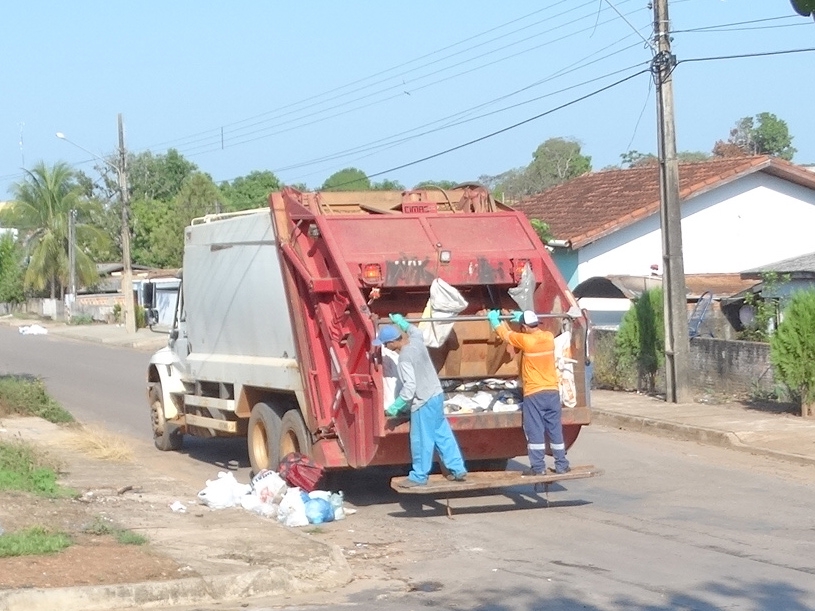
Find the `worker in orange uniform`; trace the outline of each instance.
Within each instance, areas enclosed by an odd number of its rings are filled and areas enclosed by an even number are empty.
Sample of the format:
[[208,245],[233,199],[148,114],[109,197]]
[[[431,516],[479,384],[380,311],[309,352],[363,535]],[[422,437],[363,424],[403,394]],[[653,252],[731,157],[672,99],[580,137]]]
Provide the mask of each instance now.
[[521,350],[523,355],[521,373],[523,388],[523,427],[527,440],[530,469],[522,471],[524,476],[539,475],[545,473],[545,454],[547,438],[554,458],[554,472],[560,474],[570,471],[562,430],[561,407],[554,351],[554,337],[551,332],[540,329],[538,316],[531,310],[513,312],[513,322],[520,323],[520,332],[512,331],[507,324],[501,322],[499,310],[490,310],[487,315],[490,324],[504,341]]

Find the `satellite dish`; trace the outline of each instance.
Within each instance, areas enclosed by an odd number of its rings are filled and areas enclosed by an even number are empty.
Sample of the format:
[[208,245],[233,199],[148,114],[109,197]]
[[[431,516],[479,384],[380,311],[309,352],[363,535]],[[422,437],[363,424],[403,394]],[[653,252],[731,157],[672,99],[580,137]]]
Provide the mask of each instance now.
[[748,327],[754,322],[755,318],[755,308],[751,305],[745,305],[740,308],[738,313],[739,319],[743,326]]

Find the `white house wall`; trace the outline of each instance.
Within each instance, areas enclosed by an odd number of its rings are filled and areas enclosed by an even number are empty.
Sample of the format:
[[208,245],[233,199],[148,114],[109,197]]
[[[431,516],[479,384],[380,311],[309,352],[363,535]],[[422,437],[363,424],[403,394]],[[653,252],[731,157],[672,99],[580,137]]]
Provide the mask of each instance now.
[[[734,273],[812,252],[812,235],[815,224],[815,191],[763,173],[759,172],[697,196],[682,205],[683,256],[685,274]],[[577,284],[591,277],[618,274],[648,275],[654,263],[662,270],[662,250],[659,213],[650,216],[580,249],[578,255]]]

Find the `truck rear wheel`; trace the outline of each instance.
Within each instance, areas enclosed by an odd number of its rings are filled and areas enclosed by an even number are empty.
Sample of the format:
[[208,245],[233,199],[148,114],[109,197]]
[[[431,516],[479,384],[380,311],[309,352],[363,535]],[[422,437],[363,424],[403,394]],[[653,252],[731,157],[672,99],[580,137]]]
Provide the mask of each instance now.
[[282,429],[282,419],[272,406],[266,403],[259,403],[252,409],[249,421],[247,439],[250,462],[253,472],[257,473],[264,469],[278,470],[280,455],[280,444]]
[[290,409],[283,415],[280,439],[280,460],[291,452],[295,452],[305,455],[309,455],[311,451],[311,439],[310,434],[306,427],[299,409]]
[[166,421],[163,402],[163,394],[160,381],[149,384],[148,400],[150,405],[151,421],[155,447],[162,451],[176,451],[181,449],[183,441],[183,437],[176,427]]

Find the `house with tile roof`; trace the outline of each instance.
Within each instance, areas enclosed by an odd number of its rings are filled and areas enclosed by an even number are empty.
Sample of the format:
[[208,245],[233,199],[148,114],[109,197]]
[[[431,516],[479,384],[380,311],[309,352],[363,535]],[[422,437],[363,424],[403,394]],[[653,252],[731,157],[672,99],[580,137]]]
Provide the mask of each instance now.
[[[815,222],[815,173],[789,162],[769,156],[754,156],[681,164],[679,169],[684,267],[686,274],[718,274],[735,273],[811,252]],[[554,259],[571,288],[590,278],[618,275],[649,275],[662,269],[662,248],[659,212],[659,184],[658,167],[654,166],[604,171],[582,176],[526,199],[515,206],[529,217],[547,222],[554,237]]]

